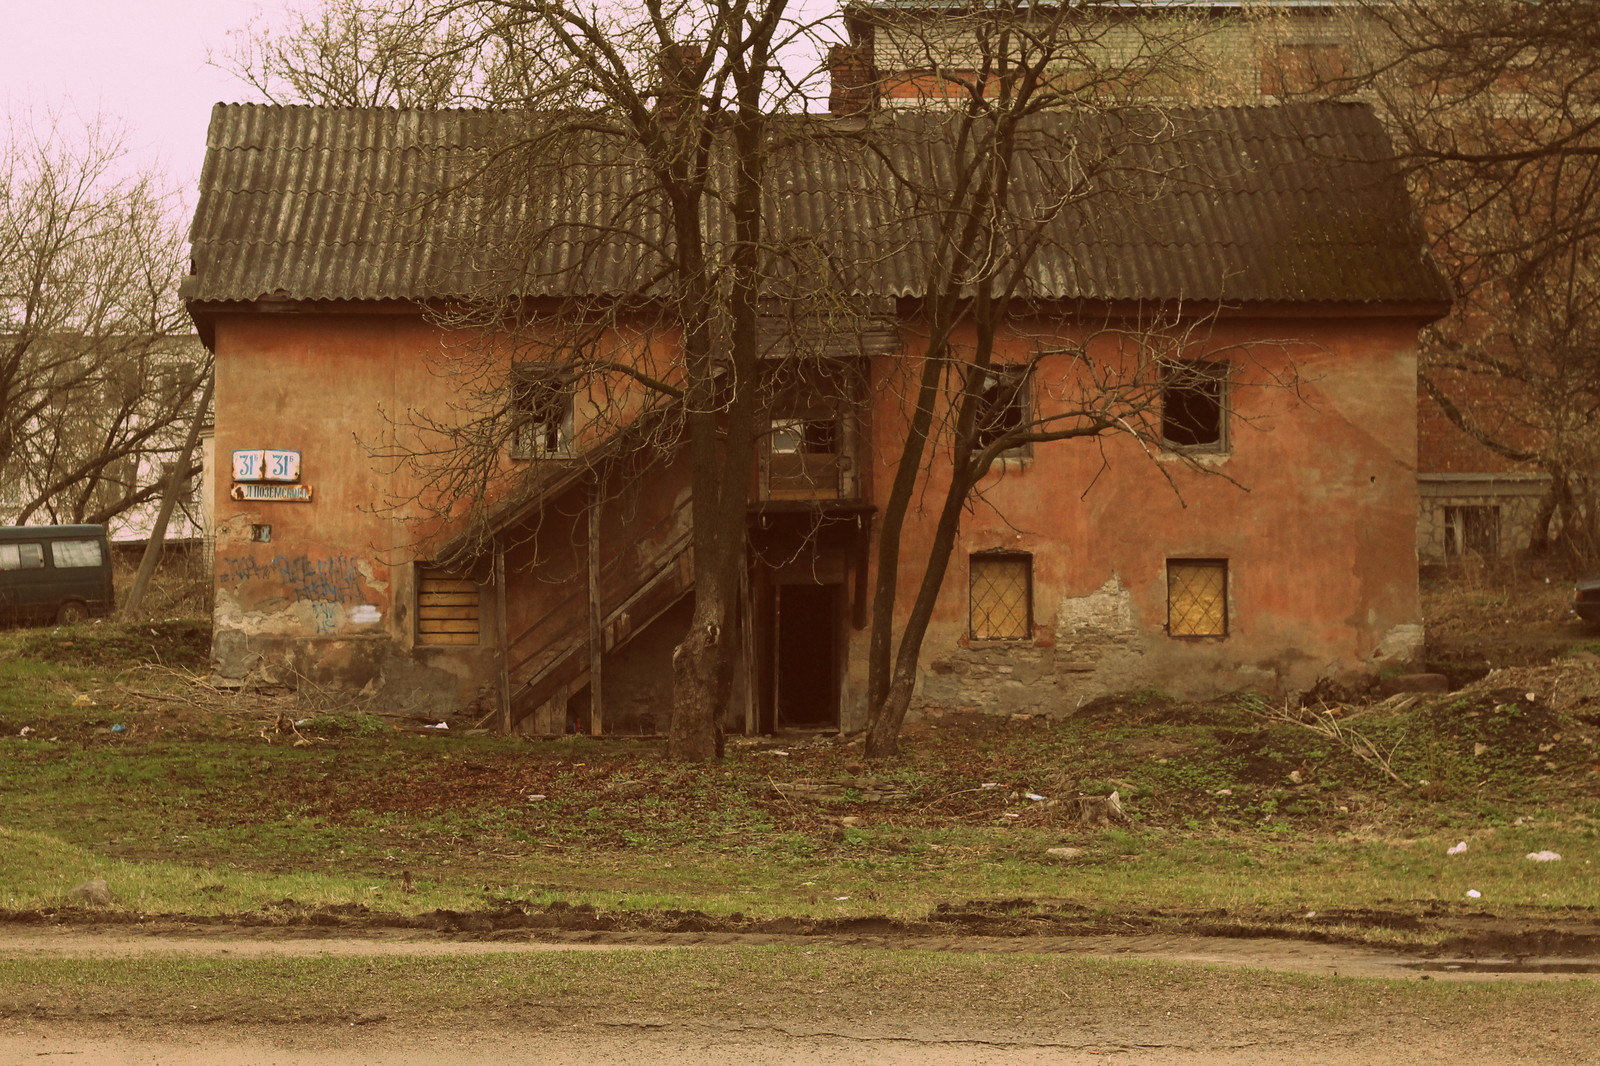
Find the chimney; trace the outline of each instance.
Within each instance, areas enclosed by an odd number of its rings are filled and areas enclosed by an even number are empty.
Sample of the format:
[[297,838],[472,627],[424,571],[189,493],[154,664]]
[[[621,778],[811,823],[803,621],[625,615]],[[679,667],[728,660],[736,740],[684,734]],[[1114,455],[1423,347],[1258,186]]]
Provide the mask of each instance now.
[[677,42],[663,47],[659,53],[658,62],[660,83],[658,91],[658,111],[662,118],[670,121],[695,108],[700,89],[698,68],[704,56],[700,44]]
[[830,78],[829,111],[836,115],[857,115],[866,113],[877,108],[877,86],[872,45],[869,40],[858,43],[835,45],[830,48],[828,58]]

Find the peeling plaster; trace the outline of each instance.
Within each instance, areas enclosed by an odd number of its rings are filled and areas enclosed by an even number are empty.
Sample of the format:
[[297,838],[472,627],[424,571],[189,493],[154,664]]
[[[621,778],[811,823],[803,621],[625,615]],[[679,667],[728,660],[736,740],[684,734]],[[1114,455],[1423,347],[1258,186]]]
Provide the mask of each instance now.
[[1424,627],[1419,624],[1401,624],[1393,627],[1386,633],[1373,653],[1372,658],[1375,662],[1409,664],[1420,662],[1423,657],[1425,637]]

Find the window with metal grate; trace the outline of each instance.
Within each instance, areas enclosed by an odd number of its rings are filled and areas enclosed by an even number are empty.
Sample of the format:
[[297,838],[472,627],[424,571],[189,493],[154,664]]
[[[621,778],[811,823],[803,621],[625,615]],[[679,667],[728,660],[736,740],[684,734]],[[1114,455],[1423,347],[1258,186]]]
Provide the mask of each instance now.
[[983,552],[970,555],[970,632],[973,639],[1026,639],[1032,635],[1031,598],[1032,555],[1018,552]]
[[1167,564],[1168,592],[1167,607],[1168,613],[1167,628],[1169,635],[1179,637],[1204,637],[1225,636],[1228,631],[1228,561],[1215,559],[1168,559]]

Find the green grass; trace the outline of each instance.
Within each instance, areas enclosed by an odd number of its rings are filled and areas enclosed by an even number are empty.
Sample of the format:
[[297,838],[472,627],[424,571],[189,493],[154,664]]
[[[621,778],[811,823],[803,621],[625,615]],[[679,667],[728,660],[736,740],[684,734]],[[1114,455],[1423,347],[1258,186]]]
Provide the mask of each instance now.
[[[1271,703],[1247,698],[1188,705],[1156,691],[1097,701],[1062,722],[948,714],[911,730],[901,757],[869,764],[845,744],[804,745],[778,757],[742,748],[710,767],[668,764],[650,742],[415,736],[395,732],[374,706],[301,708],[279,696],[211,703],[169,663],[191,660],[204,642],[190,623],[0,633],[0,904],[15,911],[59,907],[77,882],[104,876],[122,913],[237,914],[291,899],[308,907],[363,907],[386,913],[564,901],[617,910],[700,910],[712,915],[923,918],[940,905],[987,899],[1067,901],[1096,913],[1229,910],[1238,921],[1296,922],[1301,913],[1394,907],[1503,913],[1600,907],[1595,726],[1509,692],[1450,698],[1396,711],[1371,710],[1349,722],[1390,756],[1399,784],[1334,739],[1267,717]],[[1133,824],[1108,831],[1083,827],[1025,793],[1057,797],[1120,791]],[[867,788],[847,783],[832,803],[790,798],[774,782],[864,778],[908,798],[866,803]],[[1560,863],[1529,864],[1522,855],[1549,848],[1565,856]],[[1066,863],[1045,855],[1058,844],[1085,850]],[[278,731],[279,715],[304,722],[297,734]],[[1471,842],[1466,855],[1444,854],[1460,838]]]

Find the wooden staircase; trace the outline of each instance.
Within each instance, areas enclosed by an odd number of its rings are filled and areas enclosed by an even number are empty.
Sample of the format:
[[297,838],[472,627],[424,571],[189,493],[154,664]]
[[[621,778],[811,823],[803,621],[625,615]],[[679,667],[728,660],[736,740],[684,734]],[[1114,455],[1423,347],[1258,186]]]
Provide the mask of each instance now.
[[506,645],[506,668],[510,691],[506,730],[556,735],[567,731],[567,700],[590,685],[592,612],[598,614],[602,654],[620,650],[691,592],[694,584],[693,530],[687,497],[632,540],[636,546],[650,546],[642,565],[630,567],[634,575],[623,579],[620,555],[601,567],[596,579],[572,590]]

